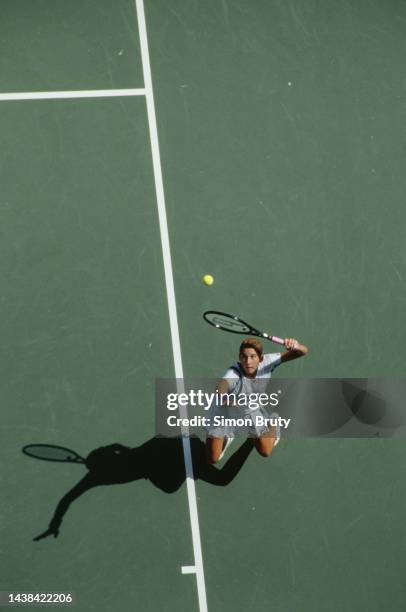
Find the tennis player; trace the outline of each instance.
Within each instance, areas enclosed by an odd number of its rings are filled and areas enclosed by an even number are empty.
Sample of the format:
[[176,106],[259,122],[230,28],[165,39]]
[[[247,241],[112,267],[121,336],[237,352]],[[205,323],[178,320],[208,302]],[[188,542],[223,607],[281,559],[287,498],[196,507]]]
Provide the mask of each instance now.
[[[224,454],[236,435],[246,435],[253,438],[254,444],[257,451],[261,456],[269,457],[280,438],[280,427],[255,426],[255,416],[261,415],[268,419],[278,417],[276,413],[270,415],[263,406],[253,410],[249,407],[223,404],[214,406],[210,413],[211,425],[207,428],[206,455],[208,463],[213,464],[221,460]],[[239,361],[228,369],[218,384],[216,392],[226,394],[235,394],[235,396],[264,393],[271,377],[273,370],[279,365],[306,355],[308,351],[307,347],[301,344],[297,340],[290,338],[284,339],[284,345],[287,350],[282,353],[263,354],[262,342],[255,338],[248,338],[241,343],[239,351]],[[231,425],[216,425],[212,423],[215,415],[233,419],[251,416],[252,426],[241,428]]]

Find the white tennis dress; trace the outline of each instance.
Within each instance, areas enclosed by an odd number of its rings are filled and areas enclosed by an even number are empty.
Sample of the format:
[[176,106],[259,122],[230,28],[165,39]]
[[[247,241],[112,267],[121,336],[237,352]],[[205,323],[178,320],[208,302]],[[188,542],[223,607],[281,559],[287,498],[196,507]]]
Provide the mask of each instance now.
[[[253,409],[247,406],[243,406],[235,405],[231,406],[216,404],[207,412],[211,422],[210,426],[206,428],[207,434],[211,437],[219,437],[241,435],[259,437],[268,431],[269,427],[265,426],[257,426],[255,423],[255,416],[260,415],[269,418],[271,412],[273,412],[273,408],[269,405],[268,410],[263,406]],[[281,353],[263,354],[263,359],[258,366],[257,373],[255,378],[249,378],[245,376],[241,365],[237,363],[230,367],[221,378],[227,380],[229,387],[229,394],[233,393],[238,397],[242,395],[259,394],[267,392],[267,387],[273,371],[281,362]],[[251,417],[252,422],[252,426],[226,425],[216,425],[214,422],[214,416],[221,416],[234,419]]]

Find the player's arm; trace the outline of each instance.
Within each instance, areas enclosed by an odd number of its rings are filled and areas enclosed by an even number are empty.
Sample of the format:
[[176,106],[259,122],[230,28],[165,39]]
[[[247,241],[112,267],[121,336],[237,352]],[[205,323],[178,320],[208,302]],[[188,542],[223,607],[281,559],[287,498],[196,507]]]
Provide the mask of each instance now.
[[[216,387],[216,391],[219,395],[222,394],[228,394],[230,389],[230,386],[228,380],[223,378],[219,380]],[[228,398],[223,398],[221,404],[223,406],[230,405],[230,404],[227,399]]]
[[286,346],[287,351],[281,354],[281,364],[298,358],[304,356],[308,353],[308,348],[304,345],[300,344],[296,339],[286,338],[284,342],[285,348]]

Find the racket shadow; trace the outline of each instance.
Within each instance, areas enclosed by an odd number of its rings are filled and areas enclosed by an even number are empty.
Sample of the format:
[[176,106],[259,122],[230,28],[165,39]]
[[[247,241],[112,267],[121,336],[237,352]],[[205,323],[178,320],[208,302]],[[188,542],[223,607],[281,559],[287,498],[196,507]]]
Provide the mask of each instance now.
[[[155,487],[168,494],[177,492],[186,479],[182,440],[178,438],[166,438],[154,437],[138,447],[130,448],[117,443],[95,449],[84,459],[84,465],[88,471],[80,481],[64,495],[58,503],[47,530],[36,537],[34,542],[50,536],[57,537],[64,517],[73,502],[92,488],[99,486],[131,483],[141,479],[149,480]],[[216,486],[227,486],[238,474],[253,448],[253,441],[249,438],[238,448],[221,469],[207,463],[205,444],[196,436],[192,436],[190,441],[194,480],[201,480]]]

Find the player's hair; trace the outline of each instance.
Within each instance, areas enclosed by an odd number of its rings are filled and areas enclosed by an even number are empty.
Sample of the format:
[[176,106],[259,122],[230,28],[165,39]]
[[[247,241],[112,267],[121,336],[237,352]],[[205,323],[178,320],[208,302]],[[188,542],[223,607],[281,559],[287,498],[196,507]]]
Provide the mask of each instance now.
[[262,344],[259,339],[253,338],[248,338],[243,341],[240,346],[239,353],[241,356],[242,351],[247,348],[251,348],[254,349],[257,354],[259,358],[261,358],[263,353],[263,348]]

